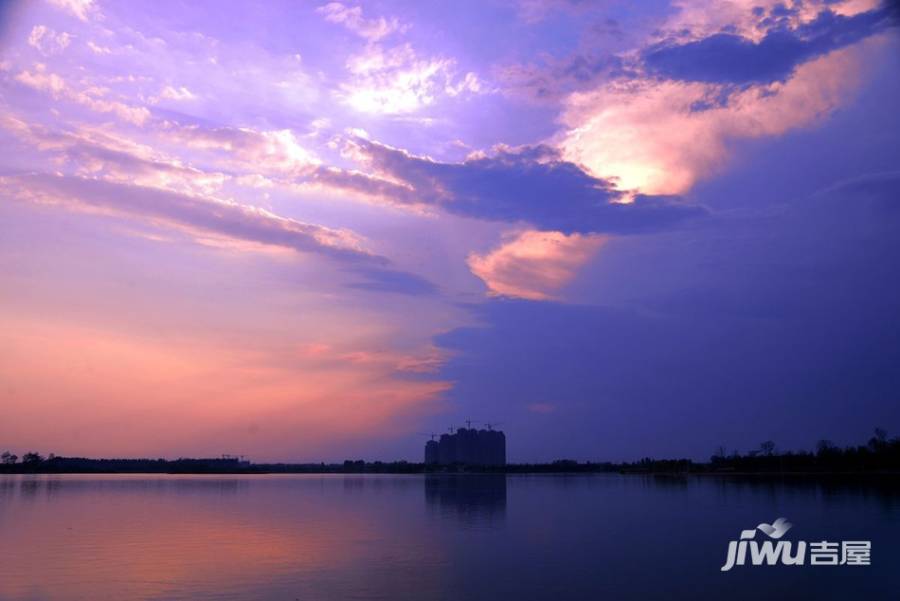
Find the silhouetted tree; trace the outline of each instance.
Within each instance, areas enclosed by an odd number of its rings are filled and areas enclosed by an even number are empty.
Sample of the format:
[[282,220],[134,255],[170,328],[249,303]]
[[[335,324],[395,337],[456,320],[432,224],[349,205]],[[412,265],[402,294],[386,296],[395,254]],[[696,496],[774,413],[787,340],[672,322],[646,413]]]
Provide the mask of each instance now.
[[827,439],[822,439],[817,442],[816,447],[816,451],[819,456],[827,455],[836,451],[837,449],[836,445],[831,441]]
[[868,445],[870,449],[874,451],[878,451],[884,448],[887,444],[887,434],[886,430],[879,428],[874,428],[874,436],[868,441]]
[[28,452],[23,455],[22,460],[23,464],[31,466],[38,465],[44,461],[44,457],[36,452]]
[[0,463],[7,465],[11,465],[16,463],[18,459],[18,456],[9,452],[10,451],[4,451],[0,456]]
[[764,456],[771,456],[774,454],[776,446],[772,440],[768,440],[760,443],[760,450]]
[[711,462],[714,463],[720,462],[726,459],[727,455],[727,448],[723,445],[719,445],[715,450],[711,458]]

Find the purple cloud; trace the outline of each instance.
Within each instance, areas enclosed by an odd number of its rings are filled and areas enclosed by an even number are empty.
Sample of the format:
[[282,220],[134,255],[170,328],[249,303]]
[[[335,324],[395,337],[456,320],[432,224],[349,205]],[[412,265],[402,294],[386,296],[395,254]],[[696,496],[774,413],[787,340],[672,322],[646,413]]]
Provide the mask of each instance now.
[[507,223],[526,222],[542,229],[571,233],[635,233],[668,227],[705,214],[705,209],[672,196],[637,195],[631,202],[609,181],[593,177],[576,164],[564,160],[557,150],[545,145],[516,148],[501,148],[492,154],[472,156],[461,163],[443,163],[370,141],[357,138],[350,142],[354,155],[375,173],[375,177],[335,171],[320,171],[313,180],[328,185],[385,198],[400,205],[427,205],[460,216]]
[[729,84],[761,83],[784,80],[790,76],[798,64],[849,45],[882,31],[891,25],[887,9],[879,9],[848,16],[838,15],[830,11],[822,11],[814,21],[790,28],[777,22],[759,42],[726,31],[684,44],[661,43],[644,52],[644,63],[653,74],[670,79]]
[[357,236],[348,230],[334,229],[281,217],[261,208],[155,188],[130,185],[80,177],[36,174],[2,177],[0,183],[6,195],[26,201],[60,205],[76,209],[93,210],[157,221],[196,232],[221,236],[235,240],[282,247],[305,253],[316,253],[344,261],[359,262],[374,265],[387,265],[388,261],[363,249]]

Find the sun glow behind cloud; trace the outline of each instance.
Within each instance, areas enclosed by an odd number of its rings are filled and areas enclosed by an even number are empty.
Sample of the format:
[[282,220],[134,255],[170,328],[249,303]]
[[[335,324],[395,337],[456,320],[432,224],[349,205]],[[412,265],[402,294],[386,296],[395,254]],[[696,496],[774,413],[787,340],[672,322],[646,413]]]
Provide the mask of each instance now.
[[720,84],[658,80],[650,78],[610,83],[595,91],[574,93],[567,101],[563,121],[572,128],[564,135],[561,143],[567,158],[588,167],[598,177],[614,179],[620,188],[654,194],[677,194],[687,192],[697,180],[720,172],[728,164],[730,143],[742,139],[774,136],[819,123],[850,100],[865,78],[867,48],[852,46],[802,64],[787,81],[735,89]]

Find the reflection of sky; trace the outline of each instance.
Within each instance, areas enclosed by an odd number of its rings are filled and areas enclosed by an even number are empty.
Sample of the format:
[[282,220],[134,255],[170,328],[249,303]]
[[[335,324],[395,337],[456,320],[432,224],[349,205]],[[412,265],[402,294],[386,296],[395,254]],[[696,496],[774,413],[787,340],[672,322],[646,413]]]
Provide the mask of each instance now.
[[[607,475],[516,475],[394,476],[289,475],[269,476],[0,476],[0,600],[89,601],[96,599],[249,599],[531,599],[780,598],[787,589],[815,598],[889,598],[895,589],[898,533],[896,487],[884,480],[846,483],[839,480],[706,477],[652,477]],[[742,586],[719,577],[727,546],[744,529],[785,515],[794,525],[786,540],[872,540],[872,565],[865,569],[851,567],[772,569],[764,579],[751,568],[731,572]]]
[[[426,587],[433,576],[426,571],[440,558],[438,552],[419,536],[420,522],[405,524],[385,521],[386,508],[373,499],[362,512],[359,495],[347,490],[341,478],[232,480],[214,478],[76,477],[0,480],[0,493],[13,511],[0,517],[4,533],[0,549],[12,559],[0,569],[0,599],[121,599],[268,598],[320,598],[334,595],[342,596],[364,587],[372,561],[372,543],[390,538],[396,542],[385,559],[409,562],[412,552],[423,568],[420,585]],[[421,503],[421,483],[417,480],[379,482],[393,503],[393,510],[417,508]],[[371,493],[372,482],[360,492]]]
[[820,437],[855,443],[876,425],[900,427],[896,398],[897,213],[891,205],[898,189],[896,13],[873,0],[793,3],[733,1],[415,3],[271,3],[261,6],[52,0],[6,4],[0,13],[0,199],[0,328],[0,390],[6,409],[0,435],[13,449],[89,455],[198,455],[240,451],[258,459],[342,459],[348,456],[419,457],[421,432],[467,418],[504,421],[513,461],[568,457],[621,459],[648,454],[706,456],[719,444],[751,447],[768,438],[786,447],[809,447]]

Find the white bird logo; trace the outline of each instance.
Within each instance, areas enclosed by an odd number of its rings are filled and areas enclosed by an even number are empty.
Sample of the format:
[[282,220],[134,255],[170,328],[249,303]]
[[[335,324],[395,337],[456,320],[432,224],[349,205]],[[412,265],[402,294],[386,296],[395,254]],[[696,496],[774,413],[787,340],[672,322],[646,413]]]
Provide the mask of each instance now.
[[757,526],[758,529],[763,532],[771,538],[780,539],[793,525],[783,517],[778,517],[772,524],[762,523]]

